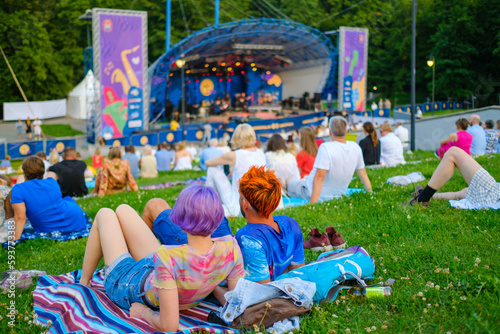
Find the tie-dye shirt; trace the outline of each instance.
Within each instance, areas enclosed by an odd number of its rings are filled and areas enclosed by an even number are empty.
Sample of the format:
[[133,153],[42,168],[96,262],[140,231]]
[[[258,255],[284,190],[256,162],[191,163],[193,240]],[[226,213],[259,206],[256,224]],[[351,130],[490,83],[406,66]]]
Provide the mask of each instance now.
[[240,249],[233,236],[225,236],[218,238],[214,238],[212,247],[206,254],[202,254],[188,245],[172,246],[162,245],[154,255],[154,274],[146,283],[144,289],[149,302],[155,306],[159,306],[158,289],[178,289],[179,305],[180,310],[192,308],[207,296],[224,280],[237,280],[244,277],[243,261]]

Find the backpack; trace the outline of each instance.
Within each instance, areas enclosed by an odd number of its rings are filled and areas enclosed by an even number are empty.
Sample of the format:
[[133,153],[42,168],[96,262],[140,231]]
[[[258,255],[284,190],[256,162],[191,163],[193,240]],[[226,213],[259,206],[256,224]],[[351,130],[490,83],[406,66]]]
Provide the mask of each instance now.
[[296,277],[308,281],[316,283],[316,292],[312,300],[317,303],[327,301],[333,301],[341,290],[350,288],[352,287],[340,284],[348,280],[356,280],[361,287],[366,287],[365,279],[371,279],[375,271],[374,259],[370,257],[364,248],[360,246],[354,246],[347,249],[336,250],[324,253],[319,256],[317,260],[297,269],[295,269],[287,273],[280,275],[276,280]]

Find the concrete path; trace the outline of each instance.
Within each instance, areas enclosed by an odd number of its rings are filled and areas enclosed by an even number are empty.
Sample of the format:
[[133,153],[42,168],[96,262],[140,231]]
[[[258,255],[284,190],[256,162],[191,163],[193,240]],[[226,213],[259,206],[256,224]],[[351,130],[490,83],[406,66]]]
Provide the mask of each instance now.
[[[70,124],[73,129],[81,131],[86,134],[86,120],[76,119],[67,116],[65,117],[55,118],[42,120],[43,124]],[[17,121],[0,121],[0,138],[5,140],[9,142],[17,141],[17,130],[15,125]],[[23,131],[22,140],[26,140],[26,135]]]

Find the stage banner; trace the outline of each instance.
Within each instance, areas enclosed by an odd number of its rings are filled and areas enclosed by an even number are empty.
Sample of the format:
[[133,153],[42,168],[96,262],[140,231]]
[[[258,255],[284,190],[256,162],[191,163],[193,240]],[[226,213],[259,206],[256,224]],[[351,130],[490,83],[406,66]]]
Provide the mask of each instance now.
[[165,142],[170,143],[174,143],[182,141],[182,133],[179,129],[179,131],[168,131],[160,132],[159,135],[159,141],[160,143]]
[[65,140],[47,140],[46,143],[45,154],[49,155],[52,149],[56,149],[58,153],[62,153],[65,148],[67,147],[71,147],[75,148],[76,146],[76,140],[74,139],[69,139]]
[[23,158],[29,155],[33,155],[40,151],[43,151],[43,141],[32,141],[28,142],[8,143],[7,146],[7,153],[12,159]]
[[92,13],[94,44],[94,68],[96,79],[100,84],[100,89],[97,100],[96,132],[102,137],[108,132],[115,138],[129,135],[134,131],[147,129],[149,118],[149,92],[147,76],[147,12],[141,11],[118,10],[94,8]]
[[140,134],[132,135],[131,138],[132,145],[137,146],[143,146],[147,145],[156,146],[158,143],[158,133],[149,133],[147,134]]
[[339,87],[338,94],[339,108],[348,111],[365,111],[366,107],[367,81],[368,34],[368,29],[362,28],[340,27],[339,30],[339,76],[338,83]]
[[119,137],[121,138],[116,138],[110,139],[105,141],[105,144],[108,145],[115,147],[130,145],[130,137]]

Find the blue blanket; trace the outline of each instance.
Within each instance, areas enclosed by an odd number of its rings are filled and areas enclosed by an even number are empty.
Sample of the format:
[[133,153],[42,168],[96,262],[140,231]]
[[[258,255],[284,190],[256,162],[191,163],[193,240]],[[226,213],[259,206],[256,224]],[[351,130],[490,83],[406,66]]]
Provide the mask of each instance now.
[[[283,200],[284,206],[285,208],[299,206],[304,205],[309,203],[309,201],[304,199],[287,197],[283,196]],[[353,194],[361,192],[365,192],[365,190],[364,189],[356,188],[348,188],[346,192],[346,196],[350,196]]]

